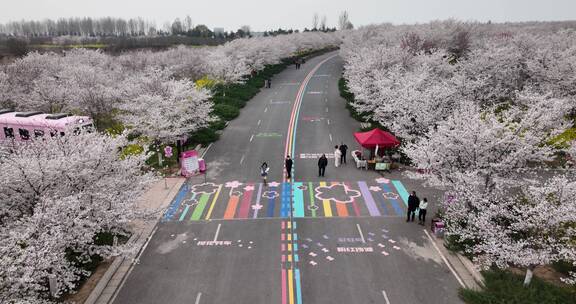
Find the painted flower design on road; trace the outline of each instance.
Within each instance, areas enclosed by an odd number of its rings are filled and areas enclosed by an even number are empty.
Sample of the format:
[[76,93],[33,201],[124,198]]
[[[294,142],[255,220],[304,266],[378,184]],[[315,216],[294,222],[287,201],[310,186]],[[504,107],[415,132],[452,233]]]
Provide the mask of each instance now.
[[274,191],[265,191],[262,195],[262,197],[268,198],[269,199],[273,199],[279,196],[278,192]]
[[383,184],[389,184],[390,182],[390,180],[385,178],[378,178],[374,181],[376,181],[376,183]]
[[201,184],[197,184],[193,186],[192,185],[191,191],[192,193],[199,194],[212,194],[216,192],[219,186],[213,183],[203,183]]
[[360,196],[360,192],[349,188],[349,187],[341,183],[337,183],[339,184],[335,184],[328,186],[320,186],[315,188],[315,197],[320,200],[331,200],[335,202],[346,203],[350,203],[356,198]]
[[395,193],[391,192],[385,192],[382,194],[384,198],[392,200],[397,200],[399,197],[399,195]]
[[263,208],[263,205],[258,203],[259,204],[255,204],[250,207],[254,210],[259,210]]
[[268,185],[270,187],[277,187],[281,184],[280,183],[273,181],[274,182],[269,182]]
[[382,190],[380,187],[376,186],[373,186],[369,187],[369,190],[374,192],[378,192]]
[[230,188],[236,188],[242,185],[243,184],[238,181],[230,181],[232,182],[227,182],[225,185],[225,187]]
[[250,185],[243,188],[245,189],[243,190],[248,191],[252,191],[256,188],[255,187]]

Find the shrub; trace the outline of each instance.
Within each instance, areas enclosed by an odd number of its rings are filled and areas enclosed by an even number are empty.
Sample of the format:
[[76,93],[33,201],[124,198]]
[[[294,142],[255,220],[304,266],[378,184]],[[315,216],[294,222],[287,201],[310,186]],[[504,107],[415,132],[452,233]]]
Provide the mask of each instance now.
[[191,143],[194,143],[191,145],[200,144],[204,146],[205,146],[209,144],[218,140],[219,136],[216,132],[216,131],[210,128],[204,128],[190,134],[190,139]]
[[240,113],[238,108],[234,106],[226,104],[216,104],[213,109],[213,113],[222,119],[226,120],[227,121],[231,120],[237,117]]

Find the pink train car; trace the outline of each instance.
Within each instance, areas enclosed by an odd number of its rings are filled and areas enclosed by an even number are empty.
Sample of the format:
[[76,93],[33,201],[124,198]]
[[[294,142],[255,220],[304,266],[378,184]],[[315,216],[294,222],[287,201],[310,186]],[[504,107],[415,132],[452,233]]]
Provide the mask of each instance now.
[[92,130],[93,126],[93,122],[91,118],[84,116],[76,116],[68,114],[48,114],[40,112],[17,112],[10,110],[0,110],[0,141],[9,140],[27,141],[36,138],[47,136],[63,136],[68,132],[80,132],[83,130]]

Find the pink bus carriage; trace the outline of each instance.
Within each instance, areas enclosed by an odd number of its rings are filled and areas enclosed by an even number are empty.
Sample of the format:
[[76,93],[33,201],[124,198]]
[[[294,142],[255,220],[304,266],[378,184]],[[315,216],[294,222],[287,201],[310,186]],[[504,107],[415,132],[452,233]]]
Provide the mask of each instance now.
[[48,114],[40,112],[17,112],[10,110],[0,110],[0,141],[11,140],[26,141],[45,136],[63,136],[67,132],[72,132],[76,133],[85,130],[90,131],[93,127],[93,122],[91,118],[84,116],[76,116],[69,114]]

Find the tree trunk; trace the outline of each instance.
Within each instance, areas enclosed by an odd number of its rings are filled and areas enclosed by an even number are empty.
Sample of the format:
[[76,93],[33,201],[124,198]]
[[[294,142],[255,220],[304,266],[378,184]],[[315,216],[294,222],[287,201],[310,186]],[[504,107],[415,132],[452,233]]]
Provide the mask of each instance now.
[[533,275],[533,271],[535,268],[535,266],[531,265],[527,268],[524,282],[524,287],[528,287],[531,282]]
[[159,168],[160,166],[161,168],[163,164],[162,159],[162,152],[160,148],[159,148],[157,153],[158,157]]

